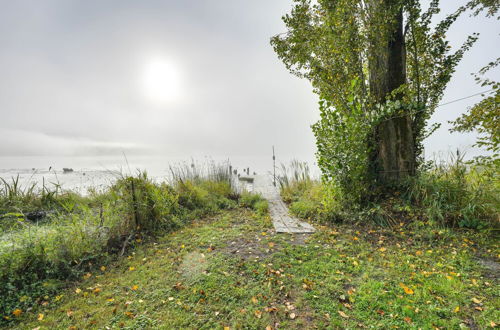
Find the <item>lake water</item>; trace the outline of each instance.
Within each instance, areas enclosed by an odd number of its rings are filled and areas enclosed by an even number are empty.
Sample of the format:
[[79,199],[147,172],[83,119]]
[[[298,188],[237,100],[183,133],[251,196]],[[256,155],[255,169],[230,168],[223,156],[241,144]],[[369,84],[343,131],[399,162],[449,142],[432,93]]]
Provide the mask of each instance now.
[[[170,176],[170,166],[176,166],[180,164],[190,164],[194,162],[198,168],[206,167],[209,162],[222,163],[229,163],[242,174],[243,169],[250,168],[250,173],[266,174],[272,172],[273,165],[271,157],[196,157],[192,158],[168,157],[126,157],[99,156],[95,157],[43,157],[37,156],[15,157],[0,157],[0,177],[8,181],[18,177],[21,187],[26,187],[36,183],[38,187],[59,185],[65,189],[85,194],[89,187],[100,189],[106,188],[116,180],[121,174],[135,174],[139,170],[147,171],[149,177],[157,181],[167,180]],[[74,172],[64,173],[62,168],[72,168]],[[282,160],[286,164],[290,160]]]

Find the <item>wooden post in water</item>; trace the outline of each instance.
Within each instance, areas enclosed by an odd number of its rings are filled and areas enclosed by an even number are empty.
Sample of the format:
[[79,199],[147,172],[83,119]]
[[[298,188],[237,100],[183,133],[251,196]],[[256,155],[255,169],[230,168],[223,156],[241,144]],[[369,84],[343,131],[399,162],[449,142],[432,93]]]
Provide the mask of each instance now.
[[275,168],[276,170],[275,161],[275,155],[274,146],[272,147],[273,153],[273,185],[276,186],[276,179]]

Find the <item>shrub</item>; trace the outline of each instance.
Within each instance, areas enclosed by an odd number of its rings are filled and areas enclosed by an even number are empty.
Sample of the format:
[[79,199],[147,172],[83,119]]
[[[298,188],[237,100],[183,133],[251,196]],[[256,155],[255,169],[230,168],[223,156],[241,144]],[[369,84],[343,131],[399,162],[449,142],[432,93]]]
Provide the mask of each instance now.
[[403,197],[410,203],[420,208],[424,215],[431,223],[443,226],[462,227],[478,229],[498,226],[500,211],[500,187],[497,168],[486,168],[473,165],[468,167],[458,155],[454,163],[441,165],[431,164],[429,170],[421,173],[408,183],[407,192]]

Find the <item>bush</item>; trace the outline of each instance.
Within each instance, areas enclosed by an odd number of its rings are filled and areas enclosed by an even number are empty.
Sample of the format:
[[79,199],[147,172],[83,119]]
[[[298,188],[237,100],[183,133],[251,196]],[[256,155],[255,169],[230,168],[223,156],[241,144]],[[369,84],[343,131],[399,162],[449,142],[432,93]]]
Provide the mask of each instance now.
[[258,214],[263,215],[267,214],[268,212],[268,202],[260,195],[247,192],[243,192],[240,197],[239,204],[240,202],[240,206],[248,208],[255,210]]
[[452,165],[439,165],[431,164],[431,168],[411,180],[408,184],[407,192],[403,197],[411,204],[420,208],[424,216],[434,225],[471,228],[476,229],[498,227],[500,211],[500,187],[497,168],[486,168],[473,165],[469,167],[458,158]]

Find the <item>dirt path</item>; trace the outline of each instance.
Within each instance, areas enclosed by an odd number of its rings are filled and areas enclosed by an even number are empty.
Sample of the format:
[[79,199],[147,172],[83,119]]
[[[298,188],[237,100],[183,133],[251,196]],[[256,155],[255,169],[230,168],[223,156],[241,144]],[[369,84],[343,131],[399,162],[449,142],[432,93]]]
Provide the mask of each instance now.
[[274,227],[277,233],[310,233],[315,232],[314,227],[308,223],[299,220],[289,215],[288,208],[282,200],[278,190],[274,187],[270,178],[266,175],[253,176],[254,179],[252,187],[254,192],[259,193],[269,201],[269,212],[273,222]]

